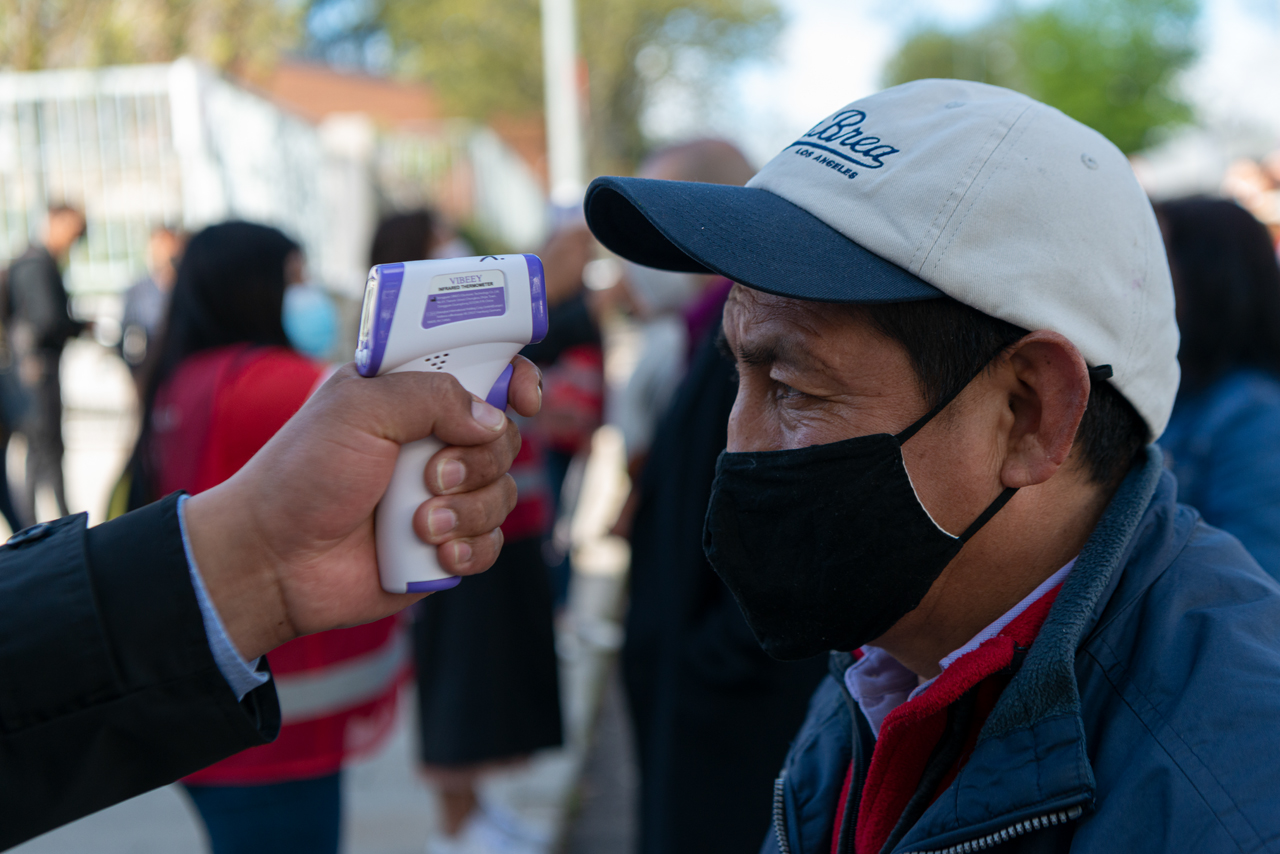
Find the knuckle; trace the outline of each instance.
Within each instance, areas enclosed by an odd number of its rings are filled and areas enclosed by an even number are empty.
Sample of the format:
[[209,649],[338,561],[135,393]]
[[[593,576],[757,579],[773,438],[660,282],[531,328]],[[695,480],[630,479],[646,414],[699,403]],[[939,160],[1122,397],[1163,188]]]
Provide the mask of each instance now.
[[418,381],[425,383],[428,391],[434,400],[447,404],[460,404],[460,398],[470,398],[465,391],[452,375],[441,372],[415,372],[417,376],[423,378]]
[[460,456],[465,458],[467,476],[464,488],[472,490],[483,488],[497,479],[503,469],[493,450],[487,446],[477,446],[461,451]]
[[504,517],[514,509],[518,501],[518,488],[515,480],[508,472],[502,476],[499,482],[501,486],[505,506]]

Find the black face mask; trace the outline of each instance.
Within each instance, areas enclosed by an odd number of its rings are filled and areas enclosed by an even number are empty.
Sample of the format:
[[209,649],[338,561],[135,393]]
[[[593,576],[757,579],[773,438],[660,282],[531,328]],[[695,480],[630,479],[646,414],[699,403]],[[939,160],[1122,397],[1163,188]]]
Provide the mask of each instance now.
[[919,604],[937,577],[963,546],[1017,491],[1007,487],[958,538],[940,529],[920,503],[904,465],[901,446],[946,406],[954,394],[898,435],[877,434],[793,450],[720,454],[704,531],[704,550],[712,566],[735,596],[755,636],[769,655],[780,660],[797,660],[830,650],[853,650],[879,637]]

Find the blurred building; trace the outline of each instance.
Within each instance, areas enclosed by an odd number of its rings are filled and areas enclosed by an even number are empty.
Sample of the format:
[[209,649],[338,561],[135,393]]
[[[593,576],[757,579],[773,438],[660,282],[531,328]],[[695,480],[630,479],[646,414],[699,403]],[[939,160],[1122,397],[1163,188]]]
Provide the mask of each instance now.
[[380,212],[420,204],[432,204],[501,245],[520,250],[538,244],[544,231],[545,195],[536,168],[486,125],[441,117],[429,92],[419,88],[302,65],[283,66],[259,88],[230,80],[191,60],[166,64],[0,74],[0,260],[14,256],[37,234],[48,202],[65,200],[85,206],[90,236],[73,254],[67,280],[74,293],[117,292],[143,269],[147,234],[162,222],[191,229],[235,216],[281,227],[306,247],[313,275],[335,292],[358,295],[364,281],[370,235]]

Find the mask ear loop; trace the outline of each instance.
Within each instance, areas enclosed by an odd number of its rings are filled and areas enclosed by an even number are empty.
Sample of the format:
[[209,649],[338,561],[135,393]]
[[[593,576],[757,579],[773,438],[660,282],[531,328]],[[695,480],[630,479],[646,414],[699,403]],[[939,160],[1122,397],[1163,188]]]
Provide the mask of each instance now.
[[966,542],[984,526],[999,510],[1003,508],[1019,489],[1014,487],[1006,487],[983,512],[958,538],[962,543]]
[[[971,380],[942,399],[931,409],[915,422],[894,436],[900,445],[905,443],[952,402],[973,381]],[[985,364],[979,373],[986,368]]]
[[[915,422],[894,436],[900,445],[906,442],[959,396],[971,382],[987,368],[985,364],[969,381],[942,399],[931,409]],[[1110,379],[1113,375],[1112,365],[1105,364],[1087,369],[1091,383]]]
[[[1019,489],[1014,487],[1006,487],[965,531],[958,538],[962,543],[966,542],[982,528],[997,512],[1004,507]],[[911,438],[926,424],[959,395],[968,384],[945,398],[921,418],[895,436],[900,445]],[[1112,366],[1107,364],[1089,368],[1088,372],[1091,382],[1105,381],[1113,376]]]
[[[971,380],[942,399],[922,417],[894,436],[900,446],[911,438],[924,426],[952,402],[973,381]],[[957,539],[962,543],[966,542],[994,516],[1013,496],[1017,492],[1017,488],[1007,487]],[[979,373],[986,368],[985,364]]]

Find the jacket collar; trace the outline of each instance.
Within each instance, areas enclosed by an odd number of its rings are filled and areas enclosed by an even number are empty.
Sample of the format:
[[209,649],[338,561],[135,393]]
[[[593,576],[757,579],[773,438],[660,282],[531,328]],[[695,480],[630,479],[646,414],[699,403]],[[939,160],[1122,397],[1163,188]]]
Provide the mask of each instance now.
[[895,849],[903,852],[941,850],[1053,812],[1067,812],[1092,802],[1096,785],[1087,755],[1075,665],[1076,652],[1096,622],[1122,573],[1118,571],[1133,555],[1137,534],[1159,490],[1170,503],[1176,490],[1171,479],[1162,487],[1163,464],[1160,449],[1149,445],[1144,463],[1134,468],[1120,486],[1076,562],[1038,636],[983,727],[972,756],[948,790],[931,806]]

